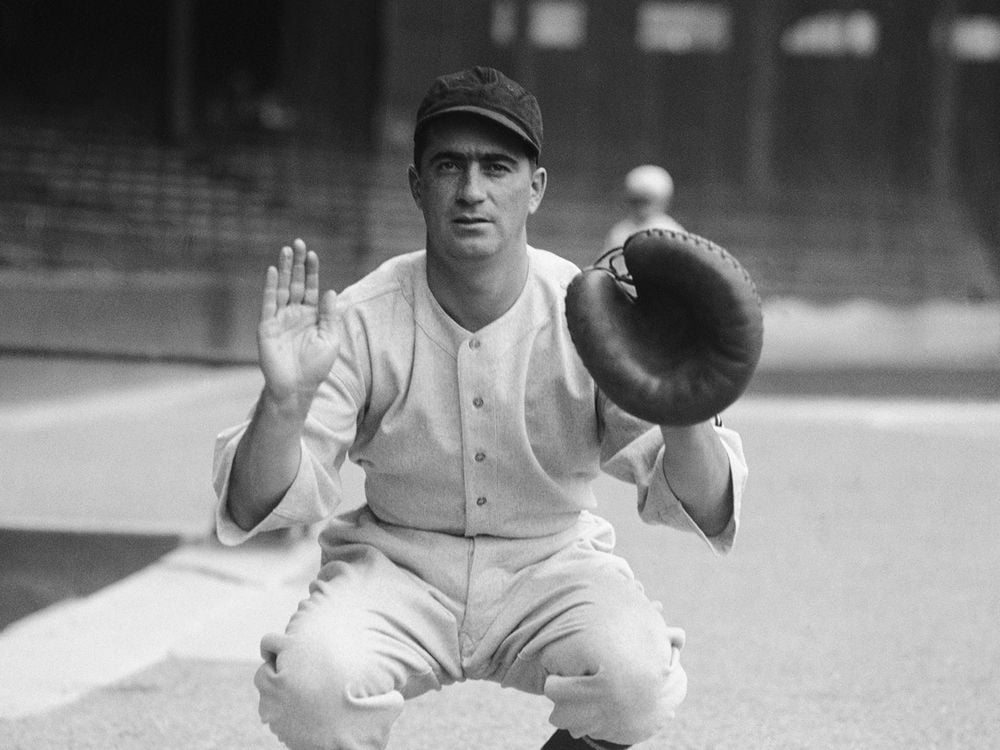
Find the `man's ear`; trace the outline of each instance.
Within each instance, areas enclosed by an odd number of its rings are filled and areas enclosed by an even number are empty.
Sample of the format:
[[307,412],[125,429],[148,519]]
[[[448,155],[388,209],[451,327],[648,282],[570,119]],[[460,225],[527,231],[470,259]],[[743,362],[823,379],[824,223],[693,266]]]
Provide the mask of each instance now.
[[529,202],[529,214],[533,214],[538,208],[543,198],[547,182],[547,173],[544,168],[539,167],[534,170],[531,181],[531,185],[532,193]]
[[408,169],[408,178],[411,195],[413,198],[418,208],[422,210],[422,204],[420,190],[420,178],[415,166],[410,165]]

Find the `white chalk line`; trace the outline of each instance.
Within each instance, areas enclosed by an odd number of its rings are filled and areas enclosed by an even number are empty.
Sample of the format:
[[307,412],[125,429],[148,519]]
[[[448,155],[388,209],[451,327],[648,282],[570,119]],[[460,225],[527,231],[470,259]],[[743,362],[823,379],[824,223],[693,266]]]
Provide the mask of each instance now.
[[[50,399],[0,407],[0,430],[26,432],[66,425],[91,422],[103,419],[147,415],[153,412],[173,411],[207,399],[230,397],[242,393],[253,393],[263,385],[263,378],[256,368],[246,368],[235,372],[207,373],[203,379],[165,382],[152,385],[132,387],[118,391],[103,391],[82,396],[76,399]],[[247,412],[252,406],[252,400],[247,400]]]

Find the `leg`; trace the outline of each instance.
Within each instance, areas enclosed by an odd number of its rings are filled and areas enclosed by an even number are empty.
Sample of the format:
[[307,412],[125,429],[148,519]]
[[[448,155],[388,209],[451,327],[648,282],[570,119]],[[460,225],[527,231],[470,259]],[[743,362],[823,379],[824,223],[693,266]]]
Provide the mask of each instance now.
[[538,688],[555,703],[550,721],[576,739],[584,736],[627,746],[648,739],[666,724],[686,694],[687,679],[678,657],[684,641],[683,630],[666,626],[658,604],[649,600],[623,560],[605,552],[578,547],[552,557],[517,594],[536,594],[535,609],[513,636],[519,653],[503,683],[523,689]]
[[391,726],[402,710],[404,700],[455,681],[457,654],[455,617],[418,578],[397,567],[378,551],[366,545],[349,545],[337,551],[336,558],[325,564],[307,599],[302,602],[283,634],[270,634],[261,641],[263,661],[254,681],[260,693],[260,716],[282,742],[294,750],[378,750],[386,746]]

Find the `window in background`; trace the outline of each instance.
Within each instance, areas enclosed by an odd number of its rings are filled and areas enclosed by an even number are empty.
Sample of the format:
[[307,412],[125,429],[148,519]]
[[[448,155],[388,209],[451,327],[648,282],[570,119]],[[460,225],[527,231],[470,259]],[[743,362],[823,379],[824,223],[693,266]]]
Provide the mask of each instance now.
[[[583,0],[538,0],[528,5],[528,37],[533,46],[542,49],[575,49],[583,46],[587,37],[587,8]],[[518,37],[518,4],[512,0],[496,0],[492,5],[491,28],[491,39],[497,46],[504,47],[512,45]]]
[[509,47],[517,40],[517,19],[518,7],[514,0],[496,0],[492,5],[492,10],[490,32],[491,38],[494,44],[500,47]]
[[783,33],[780,41],[781,49],[788,54],[798,56],[829,57],[871,57],[878,50],[880,31],[878,22],[873,14],[867,11],[828,11],[800,19],[789,26]]
[[956,59],[967,62],[993,62],[1000,61],[1000,21],[997,17],[985,15],[971,15],[958,18],[952,25],[947,40],[949,50]]
[[673,54],[708,53],[721,53],[731,46],[731,17],[727,7],[714,3],[696,2],[681,3],[648,1],[640,4],[637,11],[636,44],[643,52],[665,52]]
[[529,31],[531,40],[538,48],[571,49],[581,47],[586,40],[587,10],[586,6],[581,0],[542,0],[532,4]]

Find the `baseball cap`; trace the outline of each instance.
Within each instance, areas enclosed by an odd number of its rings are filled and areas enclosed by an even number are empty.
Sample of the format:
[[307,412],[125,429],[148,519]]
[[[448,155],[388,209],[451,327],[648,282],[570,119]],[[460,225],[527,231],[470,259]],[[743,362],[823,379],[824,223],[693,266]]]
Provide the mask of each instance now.
[[414,135],[430,120],[448,113],[471,113],[490,119],[518,135],[529,147],[536,157],[540,154],[543,134],[541,112],[536,98],[519,84],[494,68],[481,66],[471,68],[439,77],[431,85],[418,108]]

